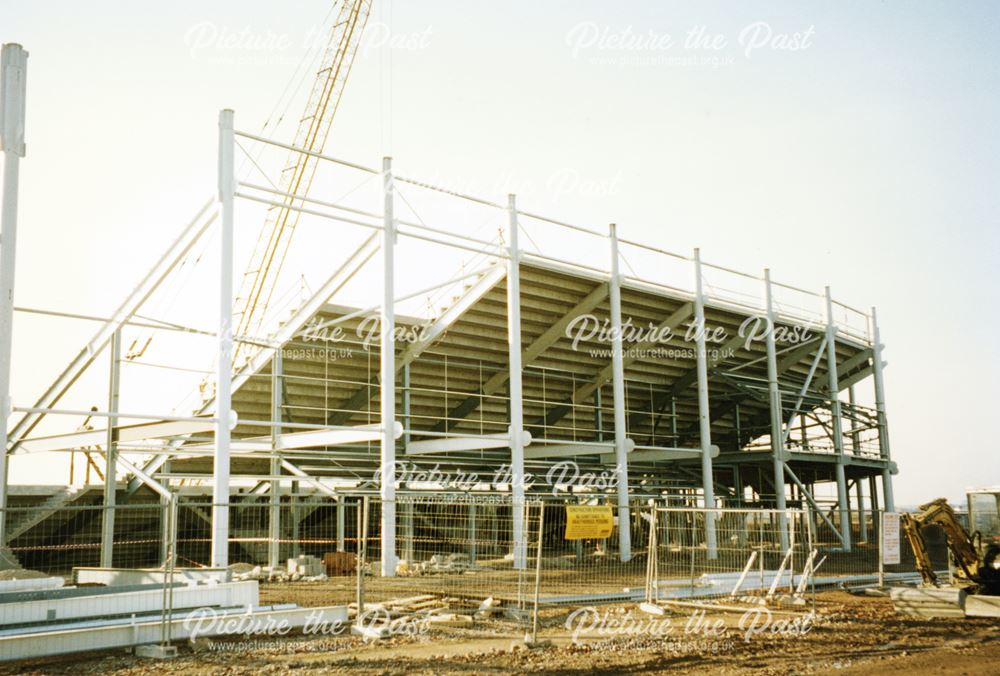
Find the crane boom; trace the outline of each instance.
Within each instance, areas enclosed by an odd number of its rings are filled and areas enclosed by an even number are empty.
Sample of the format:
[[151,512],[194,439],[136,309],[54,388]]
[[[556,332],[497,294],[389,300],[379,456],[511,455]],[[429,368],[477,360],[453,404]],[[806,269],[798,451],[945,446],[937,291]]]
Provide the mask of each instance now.
[[[307,196],[318,166],[319,159],[303,152],[291,151],[280,177],[279,191],[288,195],[274,198],[283,205],[270,208],[236,298],[236,336],[256,336],[263,323],[300,214],[296,207],[302,204],[301,199]],[[299,123],[294,142],[295,147],[315,153],[322,152],[343,93],[371,8],[372,0],[337,0],[340,5],[304,114]],[[246,359],[245,342],[238,342],[234,352],[234,363],[239,369],[241,356]]]

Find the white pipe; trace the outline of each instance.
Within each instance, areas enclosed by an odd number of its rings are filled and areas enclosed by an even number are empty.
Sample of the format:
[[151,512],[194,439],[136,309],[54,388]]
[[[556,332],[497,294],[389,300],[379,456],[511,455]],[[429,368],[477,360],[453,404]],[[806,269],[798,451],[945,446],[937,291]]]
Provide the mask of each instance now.
[[162,497],[169,500],[173,497],[168,488],[164,487],[151,476],[134,464],[123,457],[119,455],[116,462],[123,467],[126,471],[131,473]]
[[507,305],[510,417],[510,438],[513,504],[512,509],[513,522],[514,568],[520,570],[526,569],[527,541],[524,530],[524,493],[525,487],[523,429],[522,356],[521,337],[519,269],[520,259],[518,222],[515,195],[509,194],[508,199],[508,235],[509,255],[507,259]]
[[0,430],[3,434],[3,456],[0,460],[0,546],[6,542],[6,514],[8,481],[7,430],[10,411],[10,379],[13,324],[13,303],[15,275],[17,220],[19,181],[19,159],[25,155],[24,139],[27,53],[20,45],[11,43],[3,46],[0,56],[0,145],[4,153],[4,172],[0,218],[0,383]]
[[233,110],[220,111],[219,124],[219,197],[222,212],[220,240],[218,357],[215,404],[216,409],[211,558],[213,567],[226,567],[228,562],[230,458],[230,421],[233,347],[232,328],[233,304],[233,272],[234,198],[235,188],[234,163]]
[[393,339],[395,326],[394,303],[395,294],[394,277],[394,260],[396,233],[394,217],[394,189],[390,157],[383,157],[383,227],[381,235],[381,246],[383,257],[383,294],[380,321],[380,402],[382,431],[381,436],[381,486],[380,493],[382,501],[381,518],[381,571],[383,576],[390,577],[395,575],[396,563],[396,514],[394,473],[396,444],[395,425],[395,347]]
[[745,566],[735,584],[730,596],[734,598],[737,594],[756,559],[758,551],[756,550],[752,550],[749,558]]
[[785,570],[793,554],[793,550],[789,547],[774,577],[771,585],[766,596],[767,599],[772,599],[774,596],[777,588]]
[[777,509],[779,517],[779,529],[781,549],[784,550],[788,548],[785,484],[783,465],[785,457],[784,450],[785,436],[782,429],[782,406],[778,380],[775,335],[775,321],[772,290],[769,269],[764,269],[764,279],[765,301],[767,324],[766,342],[771,444],[772,448],[772,467]]
[[711,422],[709,416],[709,397],[707,367],[706,328],[700,257],[700,250],[696,248],[694,252],[696,335],[696,359],[700,437],[704,502],[706,508],[705,517],[706,553],[707,559],[712,560],[717,559],[717,548],[716,535],[714,505],[714,491],[711,449]]
[[619,271],[619,255],[616,225],[612,223],[609,228],[611,255],[611,279],[609,285],[610,313],[612,340],[612,376],[614,421],[615,473],[617,485],[619,546],[621,561],[626,562],[631,559],[631,542],[629,504],[628,469],[628,455],[625,403],[625,389],[621,307],[621,283]]

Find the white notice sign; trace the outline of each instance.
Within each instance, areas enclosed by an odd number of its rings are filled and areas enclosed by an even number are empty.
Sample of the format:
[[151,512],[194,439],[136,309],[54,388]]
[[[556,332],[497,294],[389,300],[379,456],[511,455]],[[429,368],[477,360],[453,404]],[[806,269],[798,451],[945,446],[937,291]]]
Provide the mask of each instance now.
[[883,558],[884,565],[900,564],[900,537],[899,514],[892,512],[886,512],[882,514],[882,527],[881,532],[882,536]]

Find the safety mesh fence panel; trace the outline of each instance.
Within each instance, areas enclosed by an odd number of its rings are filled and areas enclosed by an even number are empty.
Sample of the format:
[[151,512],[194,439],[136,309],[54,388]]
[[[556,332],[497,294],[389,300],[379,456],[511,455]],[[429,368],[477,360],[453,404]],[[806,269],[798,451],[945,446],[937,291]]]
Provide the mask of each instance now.
[[164,531],[166,507],[160,503],[122,504],[107,508],[100,504],[86,505],[42,505],[29,507],[9,507],[3,511],[6,528],[6,543],[2,554],[6,577],[28,577],[32,571],[71,579],[74,567],[100,567],[105,519],[113,518],[113,537],[104,545],[111,550],[111,564],[117,567],[144,568],[161,566],[164,554]]
[[485,603],[508,608],[524,608],[534,588],[537,559],[537,542],[541,517],[541,503],[528,501],[518,505],[503,496],[474,496],[470,499],[451,496],[398,496],[395,502],[397,522],[397,559],[394,578],[379,576],[381,564],[380,518],[384,505],[380,499],[369,500],[368,541],[365,554],[366,566],[372,574],[365,579],[365,600],[370,603],[409,597],[433,596],[448,599],[452,608],[467,607],[477,609]]

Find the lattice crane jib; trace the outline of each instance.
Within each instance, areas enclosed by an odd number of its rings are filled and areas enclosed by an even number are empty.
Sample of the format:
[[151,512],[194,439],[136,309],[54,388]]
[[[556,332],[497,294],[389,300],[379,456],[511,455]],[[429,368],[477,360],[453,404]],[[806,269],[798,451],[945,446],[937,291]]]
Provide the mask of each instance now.
[[[280,176],[279,191],[287,195],[274,198],[281,201],[282,206],[270,208],[246,271],[243,276],[236,300],[234,323],[237,336],[257,336],[263,325],[300,213],[296,208],[303,205],[302,198],[307,198],[319,161],[316,157],[297,151],[290,151],[287,162]],[[293,146],[315,153],[322,153],[370,13],[372,0],[337,0],[339,7],[305,112],[299,123]],[[247,343],[239,342],[234,350],[234,365],[238,368],[248,356]]]

